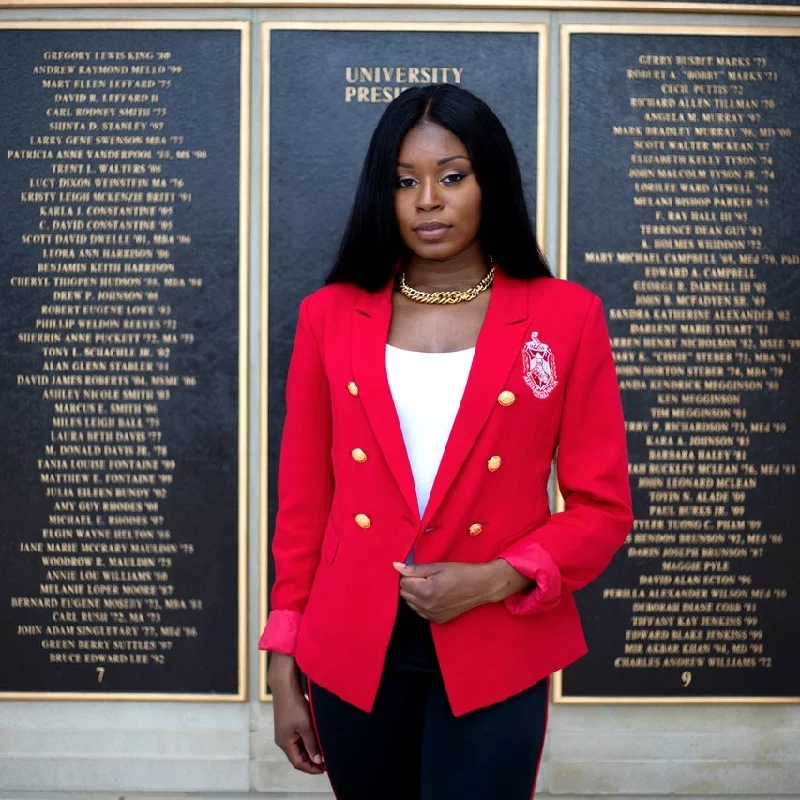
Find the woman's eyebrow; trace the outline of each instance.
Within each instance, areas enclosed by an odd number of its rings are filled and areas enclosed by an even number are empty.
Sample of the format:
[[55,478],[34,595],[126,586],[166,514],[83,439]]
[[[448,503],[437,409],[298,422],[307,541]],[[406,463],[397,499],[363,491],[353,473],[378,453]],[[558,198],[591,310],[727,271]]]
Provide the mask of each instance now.
[[[470,160],[467,156],[461,155],[452,155],[454,156],[449,156],[442,159],[437,162],[437,165],[442,165],[451,161],[458,159]],[[415,165],[405,162],[397,162],[397,166],[409,169],[413,169]]]

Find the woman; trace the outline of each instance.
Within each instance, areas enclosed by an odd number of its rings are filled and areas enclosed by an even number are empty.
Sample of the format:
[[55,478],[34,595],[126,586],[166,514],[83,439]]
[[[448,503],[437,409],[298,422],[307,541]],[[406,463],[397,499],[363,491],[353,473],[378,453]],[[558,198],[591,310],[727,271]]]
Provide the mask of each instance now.
[[[600,300],[582,287],[552,278],[538,250],[514,153],[502,124],[484,103],[463,89],[443,85],[407,90],[388,106],[373,135],[339,255],[325,286],[302,302],[287,384],[287,410],[279,467],[279,506],[273,545],[276,573],[269,618],[259,646],[273,652],[268,678],[274,697],[276,740],[297,769],[313,774],[327,771],[338,800],[520,800],[531,797],[544,739],[548,677],[586,652],[573,594],[601,572],[632,526],[624,425],[607,330]],[[550,515],[547,486],[555,451],[565,511]],[[308,677],[310,707],[301,691],[300,670]]]

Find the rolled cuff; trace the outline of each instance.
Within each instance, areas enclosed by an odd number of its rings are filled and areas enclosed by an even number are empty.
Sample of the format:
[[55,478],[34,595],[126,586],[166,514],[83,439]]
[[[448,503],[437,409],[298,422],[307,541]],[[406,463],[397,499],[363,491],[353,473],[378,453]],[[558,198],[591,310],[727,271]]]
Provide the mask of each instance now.
[[555,609],[561,599],[561,576],[557,566],[547,551],[537,543],[526,543],[524,539],[511,547],[500,556],[519,572],[533,581],[535,585],[531,591],[513,594],[505,599],[506,608],[512,615],[526,615],[546,612]]
[[295,651],[297,638],[302,618],[301,612],[287,610],[274,610],[269,615],[263,632],[258,642],[258,649],[276,652],[287,655],[293,655]]

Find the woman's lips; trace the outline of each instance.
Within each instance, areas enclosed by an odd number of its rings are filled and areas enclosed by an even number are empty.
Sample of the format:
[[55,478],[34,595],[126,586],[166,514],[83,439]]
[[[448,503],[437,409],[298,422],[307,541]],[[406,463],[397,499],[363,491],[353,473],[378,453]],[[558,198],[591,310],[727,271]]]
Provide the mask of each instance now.
[[440,223],[423,223],[415,228],[415,231],[419,237],[427,241],[434,241],[443,237],[449,229],[449,227]]

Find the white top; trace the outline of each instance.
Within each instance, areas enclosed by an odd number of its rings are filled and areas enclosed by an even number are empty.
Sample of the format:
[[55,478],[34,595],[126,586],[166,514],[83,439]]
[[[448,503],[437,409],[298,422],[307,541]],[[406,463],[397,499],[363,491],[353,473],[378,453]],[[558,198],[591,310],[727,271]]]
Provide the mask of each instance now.
[[473,360],[475,348],[447,353],[429,353],[404,350],[386,344],[386,366],[388,381],[398,415],[414,479],[419,513],[423,516],[431,491],[461,401]]

